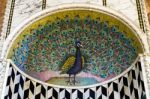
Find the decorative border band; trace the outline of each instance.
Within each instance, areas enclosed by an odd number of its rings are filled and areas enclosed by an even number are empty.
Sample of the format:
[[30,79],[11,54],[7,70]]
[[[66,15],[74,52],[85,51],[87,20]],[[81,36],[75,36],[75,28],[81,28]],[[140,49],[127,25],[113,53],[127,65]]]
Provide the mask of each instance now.
[[10,33],[12,21],[13,13],[14,12],[15,0],[12,0],[11,2],[11,6],[9,16],[7,28],[6,35],[6,39],[7,37]]
[[46,0],[42,0],[42,10],[46,9]]
[[139,22],[140,27],[143,31],[145,33],[146,32],[145,29],[144,22],[143,18],[141,5],[140,0],[136,0],[137,10]]
[[107,0],[103,0],[103,6],[107,6]]

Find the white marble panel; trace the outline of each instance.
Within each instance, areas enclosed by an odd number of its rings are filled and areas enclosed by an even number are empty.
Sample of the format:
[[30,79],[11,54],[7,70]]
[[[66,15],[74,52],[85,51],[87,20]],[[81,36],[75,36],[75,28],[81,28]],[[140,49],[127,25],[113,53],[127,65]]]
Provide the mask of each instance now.
[[107,0],[107,6],[111,8],[112,9],[119,11],[118,12],[123,14],[127,17],[132,21],[139,27],[138,15],[137,10],[136,4],[136,0]]
[[102,0],[47,0],[46,4],[47,2],[46,8],[47,8],[61,4],[74,3],[80,3],[89,4],[98,5],[102,6],[103,5]]
[[[47,0],[46,3],[46,8],[47,8],[58,5],[62,3],[61,0]],[[65,0],[68,1],[74,1],[72,0]]]
[[12,31],[23,21],[28,18],[32,15],[33,15],[38,12],[42,10],[42,0],[16,0],[15,3],[14,11],[12,21],[11,31]]

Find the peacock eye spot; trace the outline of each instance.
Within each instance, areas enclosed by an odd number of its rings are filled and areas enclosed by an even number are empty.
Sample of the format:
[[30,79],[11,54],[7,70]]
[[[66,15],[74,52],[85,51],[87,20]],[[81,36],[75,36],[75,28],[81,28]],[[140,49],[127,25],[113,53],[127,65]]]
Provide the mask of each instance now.
[[57,22],[57,25],[61,24],[59,23],[61,22]]

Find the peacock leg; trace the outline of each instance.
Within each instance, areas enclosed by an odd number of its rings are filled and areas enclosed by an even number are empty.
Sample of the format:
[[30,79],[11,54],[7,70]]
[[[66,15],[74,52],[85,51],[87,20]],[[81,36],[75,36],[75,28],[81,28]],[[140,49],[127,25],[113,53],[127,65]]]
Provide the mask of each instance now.
[[74,81],[73,79],[74,86],[77,82],[78,83],[80,82],[76,80],[76,75],[74,75]]
[[75,77],[77,75],[74,75],[74,82],[73,80],[74,86],[76,82]]
[[69,80],[66,81],[68,85],[71,85],[71,75],[69,73]]
[[71,83],[71,75],[69,75],[69,83]]

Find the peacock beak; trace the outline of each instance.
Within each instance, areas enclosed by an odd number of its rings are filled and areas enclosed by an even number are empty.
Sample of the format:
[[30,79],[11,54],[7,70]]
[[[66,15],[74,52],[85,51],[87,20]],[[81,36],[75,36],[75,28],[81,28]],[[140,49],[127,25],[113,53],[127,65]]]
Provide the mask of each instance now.
[[82,43],[81,45],[80,43],[80,47],[83,47]]
[[79,47],[84,47],[79,43],[76,45]]

